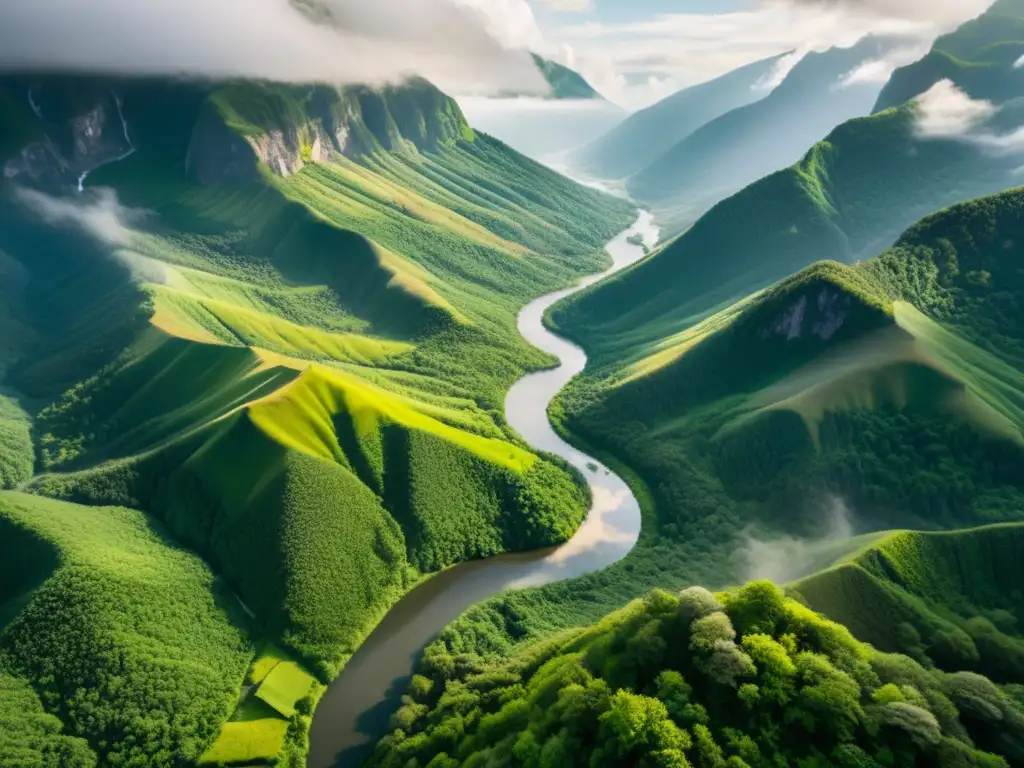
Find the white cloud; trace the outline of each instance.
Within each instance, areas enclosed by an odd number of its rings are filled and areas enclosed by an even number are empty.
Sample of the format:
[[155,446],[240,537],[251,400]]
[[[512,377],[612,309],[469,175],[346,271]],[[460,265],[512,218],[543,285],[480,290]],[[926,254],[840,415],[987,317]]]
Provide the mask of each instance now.
[[944,139],[968,142],[995,154],[1016,154],[1024,151],[1024,125],[1004,133],[998,133],[986,126],[1001,110],[989,101],[973,99],[949,80],[943,80],[917,99],[917,115],[915,129],[919,139]]
[[570,13],[580,13],[594,10],[595,6],[594,0],[540,0],[541,4],[557,12]]
[[[876,0],[833,2],[826,0],[765,0],[749,10],[723,13],[663,13],[641,21],[619,24],[601,23],[592,19],[545,30],[546,37],[571,44],[575,52],[579,70],[608,97],[632,109],[648,105],[657,96],[646,86],[652,76],[667,84],[669,92],[716,77],[745,64],[789,51],[819,51],[835,46],[851,46],[867,34],[895,35],[922,41],[922,48],[929,46],[934,38],[982,12],[992,0]],[[777,83],[799,57],[783,61],[771,82]],[[879,63],[871,70],[858,73],[857,77],[882,77],[883,64]]]
[[772,91],[779,86],[806,55],[810,51],[806,49],[795,50],[779,59],[768,73],[753,85],[754,90],[763,91],[767,93]]
[[[543,89],[542,78],[523,51],[511,50],[530,40],[532,15],[522,0],[465,0],[478,8],[474,11],[450,0],[314,0],[317,13],[329,12],[334,24],[317,24],[284,0],[78,0],[3,0],[0,4],[0,68],[54,69],[109,72],[263,77],[277,80],[380,83],[398,81],[412,74],[426,76],[444,88],[468,91]],[[499,36],[497,19],[507,10],[509,23],[519,24]]]
[[[523,49],[537,52],[545,47],[544,37],[537,23],[532,9],[526,0],[453,0],[457,6],[471,10],[483,23],[488,33],[505,47],[511,49]],[[400,5],[404,0],[390,0]]]
[[923,43],[918,45],[901,47],[894,49],[881,58],[868,61],[855,68],[840,80],[838,88],[846,88],[860,84],[885,84],[896,69],[918,60],[927,53],[929,46]]
[[997,113],[997,109],[991,102],[974,100],[949,80],[943,80],[916,99],[917,115],[915,128],[918,136],[925,139],[964,139],[974,135],[983,124]]
[[127,268],[136,282],[166,284],[174,269],[156,260],[128,248],[138,234],[135,228],[151,215],[148,211],[125,207],[120,203],[114,190],[106,188],[90,189],[84,194],[73,197],[55,197],[35,190],[18,187],[14,191],[15,199],[50,226],[79,229],[99,243],[109,248],[109,255]]
[[92,190],[86,195],[73,198],[57,198],[32,189],[16,188],[15,198],[51,226],[68,226],[80,229],[102,244],[114,246],[123,246],[129,244],[132,234],[130,223],[137,223],[149,214],[143,211],[122,206],[113,190],[104,188]]

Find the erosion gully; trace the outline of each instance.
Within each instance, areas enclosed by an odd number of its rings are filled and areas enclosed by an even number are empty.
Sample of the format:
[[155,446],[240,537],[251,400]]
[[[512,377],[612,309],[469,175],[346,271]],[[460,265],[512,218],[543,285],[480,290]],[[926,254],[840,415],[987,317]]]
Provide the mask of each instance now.
[[641,523],[639,504],[626,483],[597,460],[570,446],[557,435],[547,416],[548,404],[587,365],[585,350],[549,331],[543,324],[544,312],[558,301],[640,260],[644,255],[644,247],[628,242],[639,233],[652,246],[659,235],[651,214],[643,211],[633,226],[610,241],[606,247],[614,262],[608,271],[585,279],[574,287],[543,296],[525,307],[518,317],[518,330],[528,342],[559,359],[559,367],[523,376],[510,390],[505,403],[507,421],[533,448],[560,456],[573,464],[587,479],[593,499],[588,517],[572,539],[560,547],[540,551],[503,555],[462,564],[434,576],[400,600],[361,646],[326,693],[316,711],[310,734],[309,768],[356,768],[372,754],[374,743],[387,732],[390,716],[397,710],[421,651],[438,632],[475,604],[502,592],[540,586],[601,570],[625,557],[639,538]]

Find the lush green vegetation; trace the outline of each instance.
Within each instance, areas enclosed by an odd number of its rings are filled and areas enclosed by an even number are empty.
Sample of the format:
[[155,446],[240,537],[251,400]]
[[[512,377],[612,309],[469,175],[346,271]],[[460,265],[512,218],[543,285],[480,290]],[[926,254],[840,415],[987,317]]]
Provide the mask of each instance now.
[[1003,525],[952,533],[928,533],[908,532],[894,534],[830,569],[794,584],[792,588],[812,607],[846,626],[860,639],[884,651],[906,653],[925,665],[951,671],[974,671],[1003,684],[1019,683],[1024,672],[1024,646],[1019,627],[1022,606],[1020,592],[1016,587],[1022,576],[1018,547],[1024,530],[1020,525]]
[[[711,313],[818,260],[829,258],[848,262],[874,256],[892,244],[905,229],[923,217],[954,204],[1006,189],[1019,183],[1011,164],[966,142],[919,139],[916,129],[917,107],[911,102],[843,124],[808,152],[800,163],[756,182],[708,211],[688,232],[639,265],[574,297],[553,313],[556,324],[582,341],[600,364],[648,356],[658,342],[688,329]],[[1017,38],[1015,24],[986,24],[988,45],[997,46]],[[1010,88],[1024,70],[1002,67],[993,76]],[[1002,7],[1024,19],[1024,10],[1012,4],[998,5],[989,13],[999,15]],[[955,84],[966,86],[952,73]]]
[[[245,633],[246,620],[236,597],[197,557],[180,549],[165,532],[142,513],[124,509],[87,508],[10,492],[0,495],[0,558],[2,573],[0,599],[0,666],[31,682],[47,712],[60,718],[68,735],[85,740],[103,763],[142,766],[194,761],[213,740],[232,706],[253,651]],[[88,764],[80,740],[57,739],[62,729],[29,701],[25,713],[28,719],[15,727],[38,733],[26,745],[48,741],[39,747]],[[21,700],[25,699],[24,685],[14,684]]]
[[676,595],[657,590],[586,629],[568,631],[520,650],[508,660],[487,664],[450,655],[437,645],[428,650],[421,673],[394,719],[395,732],[380,743],[373,766],[590,766],[607,765],[731,767],[755,766],[1005,766],[1020,761],[1024,710],[1016,699],[979,674],[931,671],[905,656],[883,654],[855,640],[843,626],[825,620],[766,581],[716,596],[698,587]]
[[[311,711],[321,690],[299,667],[327,683],[389,607],[425,574],[467,559],[561,542],[573,534],[587,508],[585,486],[560,463],[528,451],[508,429],[500,407],[514,379],[549,362],[519,337],[514,322],[521,305],[607,263],[602,244],[634,219],[632,205],[582,188],[468,128],[454,102],[423,81],[388,90],[307,88],[245,83],[223,85],[140,81],[113,85],[121,93],[137,154],[90,174],[90,183],[116,188],[119,203],[86,195],[82,205],[106,206],[121,221],[116,235],[97,240],[69,227],[51,227],[8,200],[0,206],[0,244],[4,302],[3,328],[22,327],[34,344],[0,351],[4,381],[31,410],[34,457],[26,417],[5,402],[0,415],[0,472],[5,486],[26,480],[34,462],[45,472],[29,486],[37,493],[90,505],[82,515],[108,515],[107,506],[139,508],[138,522],[196,553],[217,573],[210,594],[227,594],[240,651],[200,693],[190,693],[191,713],[145,737],[151,715],[137,710],[136,691],[114,687],[113,624],[101,614],[92,625],[87,645],[58,648],[57,622],[36,633],[40,645],[21,644],[13,674],[37,688],[44,708],[89,742],[101,761],[233,763],[272,757],[302,762]],[[58,582],[71,608],[119,583],[98,554],[76,566],[80,581]],[[38,592],[4,594],[1,625],[21,639],[41,617]],[[288,657],[238,697],[252,639],[276,642]],[[140,691],[153,686],[152,706],[169,713],[173,690],[138,673]],[[173,610],[151,601],[168,615],[205,615],[202,594],[187,593]],[[154,626],[150,651],[178,659],[172,630]],[[223,638],[192,626],[199,654]],[[85,676],[78,653],[95,653]],[[39,95],[57,104],[47,80]],[[110,512],[111,526],[129,512]]]
[[8,674],[0,660],[0,750],[6,762],[13,766],[66,766],[70,768],[90,768],[96,765],[97,759],[84,740],[62,734],[63,725],[59,719],[45,711],[37,695],[27,681]]
[[[661,343],[651,357],[618,369],[604,378],[581,379],[566,391],[551,414],[564,430],[631,479],[645,509],[644,533],[631,555],[607,571],[545,588],[503,596],[474,609],[442,633],[440,646],[461,664],[512,653],[520,643],[593,621],[657,585],[677,590],[698,582],[722,588],[754,573],[786,581],[828,566],[844,553],[871,542],[828,538],[835,496],[845,500],[857,531],[905,527],[932,529],[1021,520],[1024,492],[1018,469],[1024,459],[1024,381],[1014,352],[1018,333],[1013,320],[983,348],[980,341],[997,307],[1019,294],[1018,248],[1022,192],[1016,191],[949,210],[910,230],[894,249],[856,267],[822,263]],[[865,635],[883,648],[926,658],[914,644],[893,647]],[[987,267],[996,271],[981,285],[966,276]],[[985,611],[1006,608],[969,593]],[[922,619],[913,625],[926,638],[935,624]],[[765,544],[760,551],[745,544],[752,538]],[[980,323],[972,330],[965,306]],[[809,544],[792,544],[795,535]]]

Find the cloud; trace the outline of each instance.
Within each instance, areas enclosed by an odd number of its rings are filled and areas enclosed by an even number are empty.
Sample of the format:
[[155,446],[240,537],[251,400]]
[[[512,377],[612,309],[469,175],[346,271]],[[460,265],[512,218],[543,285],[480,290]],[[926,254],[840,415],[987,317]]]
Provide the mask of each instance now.
[[[456,5],[473,12],[482,23],[490,36],[497,40],[506,48],[516,50],[538,51],[546,47],[544,37],[536,21],[532,8],[526,0],[452,0]],[[404,0],[389,0],[393,3],[401,4]]]
[[591,11],[595,9],[595,4],[594,0],[539,0],[543,5],[557,12],[570,13],[578,13]]
[[103,188],[90,191],[88,195],[71,198],[57,198],[35,190],[24,188],[16,188],[15,198],[49,225],[78,228],[102,244],[112,246],[124,246],[129,244],[132,236],[131,225],[141,222],[148,214],[142,210],[126,208],[120,204],[114,190]]
[[992,103],[985,101],[973,100],[950,80],[942,80],[916,100],[917,114],[915,129],[918,136],[924,139],[960,139],[969,138],[987,121],[996,114],[997,109]]
[[993,4],[994,0],[764,0],[767,6],[792,6],[816,9],[839,9],[856,14],[921,21],[942,25],[958,24],[980,14]]
[[[544,30],[548,37],[570,44],[575,51],[579,69],[605,96],[631,108],[640,108],[666,93],[715,78],[740,66],[790,51],[821,51],[834,46],[849,47],[868,34],[905,37],[921,42],[922,51],[937,37],[985,10],[992,0],[789,0],[763,0],[742,10],[719,13],[663,13],[623,23],[603,23],[590,19]],[[796,57],[783,63],[765,88],[787,74],[784,66],[796,64]],[[858,77],[882,77],[883,63],[859,73]],[[662,85],[656,93],[645,86],[653,76]]]
[[817,514],[820,533],[817,537],[799,538],[788,535],[765,537],[748,530],[744,535],[736,556],[740,570],[739,578],[743,583],[755,580],[767,579],[783,585],[829,566],[842,555],[846,544],[855,534],[853,516],[842,499],[833,497],[820,507]]
[[[524,51],[514,49],[529,38],[532,14],[521,0],[358,0],[135,0],[4,0],[0,5],[0,69],[54,69],[113,73],[184,74],[222,77],[245,76],[297,82],[370,83],[396,82],[414,74],[429,78],[443,88],[471,92],[511,89],[523,91],[543,90],[543,79]],[[522,39],[499,33],[502,19],[520,25],[509,29]]]
[[1000,112],[1000,108],[987,101],[973,99],[949,80],[942,80],[916,100],[917,112],[914,132],[922,139],[939,139],[965,141],[995,154],[1013,154],[1024,152],[1024,125],[1000,134],[988,127],[991,120]]
[[923,43],[917,45],[897,47],[882,57],[867,61],[852,70],[839,81],[838,87],[842,89],[861,84],[883,84],[887,82],[895,70],[918,60],[927,53],[929,46]]
[[120,203],[114,190],[105,188],[91,189],[84,194],[73,197],[55,197],[35,190],[19,187],[14,190],[14,198],[33,214],[52,226],[78,229],[102,245],[110,248],[110,255],[129,269],[134,280],[145,283],[167,283],[169,269],[161,262],[128,249],[138,235],[136,228],[152,215],[148,211],[125,207]]

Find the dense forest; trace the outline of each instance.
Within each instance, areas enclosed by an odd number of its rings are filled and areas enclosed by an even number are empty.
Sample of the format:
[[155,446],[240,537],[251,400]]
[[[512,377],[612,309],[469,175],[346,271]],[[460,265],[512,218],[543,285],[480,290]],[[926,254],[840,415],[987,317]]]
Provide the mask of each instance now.
[[718,768],[777,766],[868,768],[891,766],[1006,766],[1024,760],[1024,709],[1014,693],[973,672],[944,673],[903,655],[882,653],[854,639],[847,629],[822,617],[769,582],[758,582],[717,595],[695,586],[675,595],[658,589],[588,628],[567,631],[520,649],[511,659],[484,664],[430,648],[402,708],[393,717],[394,732],[380,743],[372,766],[642,766]]

